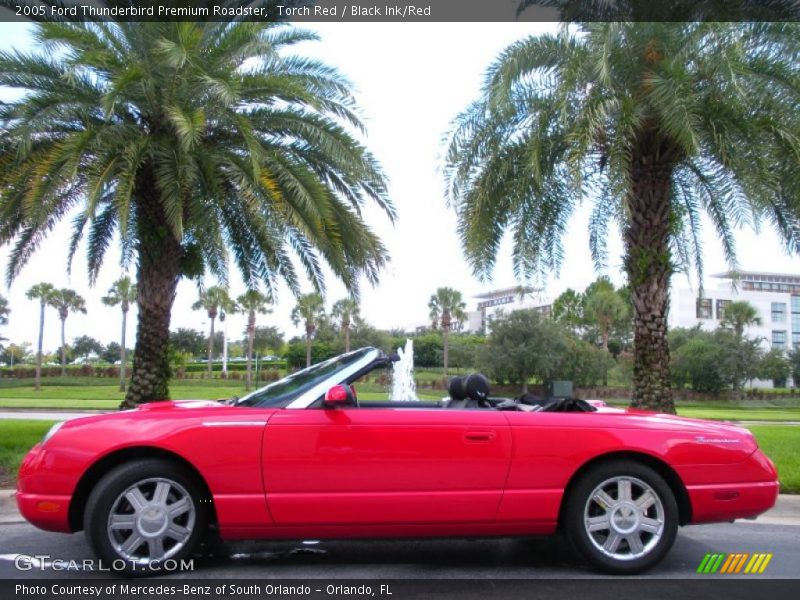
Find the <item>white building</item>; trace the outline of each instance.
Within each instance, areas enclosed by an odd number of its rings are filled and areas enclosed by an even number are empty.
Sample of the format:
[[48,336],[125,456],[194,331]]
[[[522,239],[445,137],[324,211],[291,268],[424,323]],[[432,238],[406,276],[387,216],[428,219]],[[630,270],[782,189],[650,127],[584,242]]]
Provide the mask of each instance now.
[[530,287],[519,286],[491,291],[474,296],[478,301],[476,310],[468,312],[468,318],[463,329],[468,331],[488,333],[491,321],[501,310],[506,313],[525,309],[536,309],[545,315],[549,315],[552,307],[552,299],[544,294],[543,290]]
[[740,272],[736,279],[729,273],[714,275],[715,282],[704,290],[703,298],[699,298],[697,292],[686,287],[673,286],[668,323],[670,327],[693,327],[699,324],[704,330],[712,330],[717,328],[724,314],[725,307],[732,301],[745,301],[752,304],[758,311],[762,324],[749,327],[744,331],[747,336],[761,338],[763,347],[786,350],[800,348],[800,275],[748,271]]
[[[699,299],[697,290],[687,286],[673,285],[668,320],[669,327],[694,327],[699,325],[708,332],[717,328],[724,314],[725,306],[732,301],[747,301],[758,310],[761,324],[748,327],[745,332],[748,337],[761,338],[765,348],[776,348],[787,350],[800,348],[800,275],[777,273],[742,271],[735,278],[729,273],[712,275],[713,283],[705,287],[703,297]],[[478,301],[476,310],[468,312],[468,319],[464,326],[467,331],[484,332],[494,316],[500,311],[509,312],[522,309],[537,309],[546,315],[550,314],[553,301],[542,289],[527,287],[511,287],[491,291],[473,296]]]

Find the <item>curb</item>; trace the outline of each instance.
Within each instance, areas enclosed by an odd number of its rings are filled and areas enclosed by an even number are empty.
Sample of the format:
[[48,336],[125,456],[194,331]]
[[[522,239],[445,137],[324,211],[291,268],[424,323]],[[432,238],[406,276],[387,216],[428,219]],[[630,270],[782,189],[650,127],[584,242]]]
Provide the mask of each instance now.
[[17,509],[15,496],[16,490],[10,489],[0,489],[0,524],[4,524],[22,522],[24,521]]

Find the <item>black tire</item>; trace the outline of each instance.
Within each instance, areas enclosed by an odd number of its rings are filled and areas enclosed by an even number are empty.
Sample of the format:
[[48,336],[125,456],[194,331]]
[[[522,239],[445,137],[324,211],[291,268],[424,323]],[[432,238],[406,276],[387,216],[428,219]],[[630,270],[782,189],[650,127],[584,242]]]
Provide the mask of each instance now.
[[[569,492],[562,515],[564,530],[569,541],[578,554],[594,566],[605,572],[615,574],[633,574],[642,572],[658,564],[666,555],[675,541],[679,518],[678,506],[671,488],[659,474],[648,466],[632,460],[615,460],[598,464],[583,475]],[[613,494],[614,486],[625,485],[625,480],[633,487],[630,496],[634,498],[637,491],[642,492],[638,499],[650,501],[643,491],[646,486],[657,499],[649,508],[632,510],[633,500],[620,502]],[[596,489],[604,482],[608,484],[603,490],[610,490],[609,496],[614,502],[612,511],[605,510],[600,502],[590,501]],[[609,524],[627,531],[628,526],[634,530],[626,535],[610,527],[606,529],[602,522],[597,524],[599,530],[591,534],[588,530],[586,516],[603,521],[607,518]],[[654,521],[662,523],[659,534],[639,530],[642,524],[652,529]],[[637,552],[634,543],[642,543],[642,550]]]
[[[87,540],[96,554],[103,562],[103,567],[125,575],[151,575],[165,572],[196,551],[206,532],[210,502],[204,487],[195,474],[175,462],[161,459],[142,459],[122,464],[108,472],[94,487],[87,501],[84,514],[84,527]],[[146,500],[148,490],[153,489],[150,501],[155,501],[156,487],[160,482],[170,482],[166,488],[171,497],[180,499],[181,505],[176,511],[189,507],[186,511],[175,517],[169,516],[170,508],[178,507],[177,500],[170,504],[164,500],[163,527],[171,527],[173,523],[183,528],[185,537],[180,543],[166,535],[162,540],[162,546],[167,550],[163,557],[154,559],[144,556],[150,553],[143,548],[149,547],[148,538],[144,538],[141,546],[135,546],[128,557],[120,547],[124,545],[124,538],[132,539],[138,530],[112,529],[111,524],[112,511],[128,512],[131,520],[136,521],[135,508],[122,495],[136,485]],[[133,554],[139,547],[141,552]],[[127,513],[118,516],[128,517]]]

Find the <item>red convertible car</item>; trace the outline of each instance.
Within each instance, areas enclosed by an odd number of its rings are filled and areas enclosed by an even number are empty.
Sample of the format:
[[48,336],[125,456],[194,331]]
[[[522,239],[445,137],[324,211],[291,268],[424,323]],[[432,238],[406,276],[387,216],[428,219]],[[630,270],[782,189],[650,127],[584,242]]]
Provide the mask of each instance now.
[[563,531],[582,557],[603,570],[616,573],[636,573],[659,563],[673,544],[678,526],[755,517],[773,506],[779,489],[776,470],[748,431],[736,426],[639,411],[590,406],[580,401],[534,405],[490,398],[484,380],[474,377],[441,402],[358,401],[353,384],[369,372],[391,366],[391,358],[373,348],[363,348],[302,370],[230,404],[203,401],[157,402],[129,411],[75,419],[54,426],[26,457],[20,469],[17,498],[21,512],[33,525],[56,532],[84,531],[96,555],[133,573],[154,570],[165,560],[191,556],[209,529],[225,539],[297,539],[462,536],[530,536]]

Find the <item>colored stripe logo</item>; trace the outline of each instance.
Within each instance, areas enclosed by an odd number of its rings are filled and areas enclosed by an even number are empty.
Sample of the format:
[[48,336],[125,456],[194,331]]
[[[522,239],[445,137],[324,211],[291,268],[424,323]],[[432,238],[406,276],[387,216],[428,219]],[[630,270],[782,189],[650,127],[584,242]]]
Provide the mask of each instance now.
[[733,553],[729,554],[721,553],[707,553],[703,559],[695,572],[702,574],[763,574],[767,566],[773,557],[773,553]]

